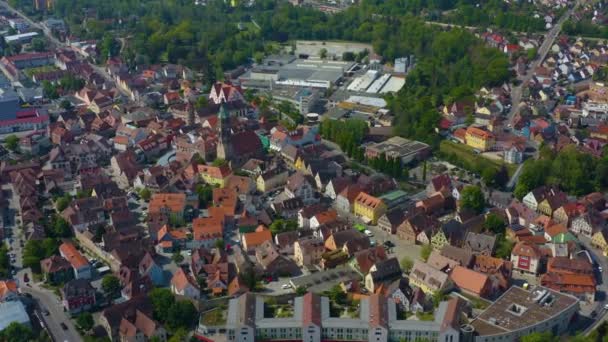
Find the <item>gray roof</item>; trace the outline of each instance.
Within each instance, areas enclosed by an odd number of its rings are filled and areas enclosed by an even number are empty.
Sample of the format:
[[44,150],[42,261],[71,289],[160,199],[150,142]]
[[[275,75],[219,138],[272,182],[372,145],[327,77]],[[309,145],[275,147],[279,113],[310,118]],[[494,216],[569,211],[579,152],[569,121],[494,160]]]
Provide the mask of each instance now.
[[9,325],[14,322],[25,324],[29,325],[30,321],[29,317],[27,313],[23,304],[19,301],[9,301],[0,303],[0,331],[4,330]]

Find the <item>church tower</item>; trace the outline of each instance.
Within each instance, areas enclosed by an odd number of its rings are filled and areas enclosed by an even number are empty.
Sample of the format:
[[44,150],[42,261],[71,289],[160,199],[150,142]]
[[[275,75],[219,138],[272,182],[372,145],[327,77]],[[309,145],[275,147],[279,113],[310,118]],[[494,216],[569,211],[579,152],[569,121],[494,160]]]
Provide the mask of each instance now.
[[230,161],[232,157],[232,145],[230,140],[231,134],[230,115],[226,110],[224,105],[221,105],[218,115],[218,121],[217,125],[218,135],[218,141],[216,153],[217,154],[217,158],[227,160],[225,161]]

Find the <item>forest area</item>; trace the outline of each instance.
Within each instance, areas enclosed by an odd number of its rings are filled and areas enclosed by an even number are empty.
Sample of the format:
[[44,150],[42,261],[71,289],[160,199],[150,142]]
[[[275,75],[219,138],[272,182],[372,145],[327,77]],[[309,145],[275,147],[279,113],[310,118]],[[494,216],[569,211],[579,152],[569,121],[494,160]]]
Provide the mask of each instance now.
[[[295,7],[288,3],[271,0],[256,1],[253,7],[238,6],[232,9],[222,1],[211,1],[205,6],[194,6],[191,0],[160,1],[156,0],[110,0],[101,2],[94,0],[58,0],[50,16],[64,18],[69,25],[70,33],[84,39],[96,39],[101,41],[102,55],[115,55],[120,49],[115,48],[119,37],[128,42],[120,56],[131,66],[151,63],[166,62],[184,64],[203,72],[208,84],[222,77],[224,71],[252,61],[253,57],[276,52],[281,44],[288,46],[293,39],[344,40],[371,43],[375,51],[387,61],[406,55],[415,55],[420,62],[408,78],[406,85],[399,93],[387,99],[391,108],[396,114],[396,134],[438,145],[438,138],[433,132],[439,117],[437,107],[471,95],[482,86],[497,86],[508,80],[511,75],[507,57],[498,50],[487,47],[469,32],[459,29],[446,30],[425,24],[423,20],[413,15],[424,9],[441,9],[454,7],[454,3],[447,0],[425,3],[415,7],[399,8],[407,2],[366,0],[335,15],[328,15],[311,8]],[[254,21],[260,27],[244,24],[240,29],[238,23],[250,23]],[[11,0],[26,6],[26,0]],[[392,13],[386,17],[378,13]]]

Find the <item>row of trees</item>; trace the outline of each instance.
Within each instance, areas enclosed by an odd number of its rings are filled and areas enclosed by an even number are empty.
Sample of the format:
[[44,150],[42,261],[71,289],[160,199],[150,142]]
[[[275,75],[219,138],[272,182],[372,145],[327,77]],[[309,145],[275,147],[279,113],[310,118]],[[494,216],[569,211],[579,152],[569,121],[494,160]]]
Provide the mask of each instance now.
[[10,275],[10,263],[9,252],[8,247],[3,242],[0,246],[0,279],[8,278]]

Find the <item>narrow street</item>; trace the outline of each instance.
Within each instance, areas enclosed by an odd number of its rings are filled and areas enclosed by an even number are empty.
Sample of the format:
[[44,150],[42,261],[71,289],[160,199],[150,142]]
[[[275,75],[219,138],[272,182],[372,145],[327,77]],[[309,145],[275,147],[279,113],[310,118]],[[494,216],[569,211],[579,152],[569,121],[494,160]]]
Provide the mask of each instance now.
[[513,86],[511,90],[511,101],[512,105],[509,113],[508,114],[507,120],[509,127],[512,127],[514,118],[519,109],[519,105],[521,102],[522,93],[524,85],[530,81],[534,74],[534,70],[541,65],[542,61],[544,61],[551,47],[558,36],[563,25],[572,14],[574,10],[578,5],[578,3],[574,7],[568,10],[546,34],[542,44],[538,50],[538,56],[531,64],[523,77],[517,79],[522,82],[518,86]]
[[608,259],[598,250],[592,247],[590,239],[581,236],[579,239],[581,243],[592,256],[597,265],[603,269],[603,272],[599,273],[598,285],[596,295],[596,301],[589,312],[594,311],[598,314],[597,315],[594,322],[584,330],[585,335],[587,335],[608,318],[608,310],[605,309],[606,304],[608,303],[607,299],[608,287]]

